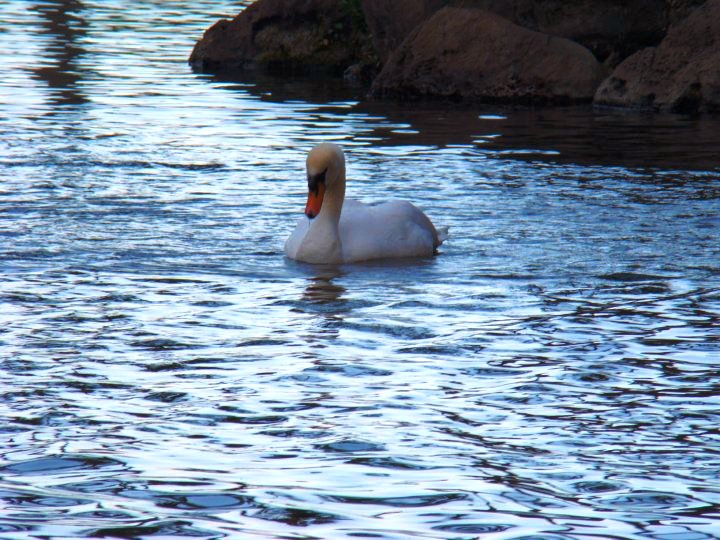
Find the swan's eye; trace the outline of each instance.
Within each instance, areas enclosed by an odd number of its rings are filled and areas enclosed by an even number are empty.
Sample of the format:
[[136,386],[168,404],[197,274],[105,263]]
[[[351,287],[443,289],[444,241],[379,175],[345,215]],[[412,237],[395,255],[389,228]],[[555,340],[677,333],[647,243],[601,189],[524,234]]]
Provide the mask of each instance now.
[[317,194],[320,184],[325,184],[327,169],[321,173],[314,175],[308,175],[308,191]]

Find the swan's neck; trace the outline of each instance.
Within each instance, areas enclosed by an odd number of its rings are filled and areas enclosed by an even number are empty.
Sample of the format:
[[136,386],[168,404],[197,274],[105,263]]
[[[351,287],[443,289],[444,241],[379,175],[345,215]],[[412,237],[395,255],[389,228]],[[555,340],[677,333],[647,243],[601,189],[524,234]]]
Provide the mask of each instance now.
[[311,223],[306,238],[309,240],[304,247],[304,258],[307,262],[330,263],[342,263],[342,246],[339,231],[339,222],[344,200],[345,190],[344,169],[341,175],[333,182],[329,184],[325,193],[320,213]]
[[334,223],[336,227],[338,225],[345,197],[345,175],[343,169],[334,182],[329,185],[326,191],[323,202],[320,214],[318,215],[318,219],[324,219]]

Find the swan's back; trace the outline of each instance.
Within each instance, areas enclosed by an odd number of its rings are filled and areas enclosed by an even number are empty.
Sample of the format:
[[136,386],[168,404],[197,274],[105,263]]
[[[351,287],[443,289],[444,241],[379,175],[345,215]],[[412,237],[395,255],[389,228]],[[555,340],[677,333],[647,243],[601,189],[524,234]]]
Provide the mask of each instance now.
[[373,259],[407,257],[423,257],[432,255],[442,241],[435,228],[425,214],[409,202],[394,200],[375,205],[367,205],[351,199],[346,199],[342,209],[339,227],[344,262],[355,262]]

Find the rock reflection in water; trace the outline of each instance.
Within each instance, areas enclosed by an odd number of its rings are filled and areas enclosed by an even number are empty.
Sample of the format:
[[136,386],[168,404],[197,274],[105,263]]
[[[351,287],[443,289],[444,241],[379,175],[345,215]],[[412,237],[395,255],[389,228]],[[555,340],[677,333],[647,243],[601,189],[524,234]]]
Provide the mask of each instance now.
[[60,107],[87,103],[88,99],[81,89],[81,82],[86,76],[82,58],[85,52],[81,44],[87,33],[87,22],[83,16],[84,5],[80,0],[48,0],[33,7],[42,18],[43,33],[48,35],[45,58],[51,64],[33,68],[33,73],[53,91],[48,95],[54,106]]
[[720,147],[720,135],[715,118],[709,116],[656,115],[640,112],[589,111],[588,107],[533,108],[488,106],[426,101],[414,103],[372,100],[366,100],[362,89],[343,85],[341,81],[305,77],[289,80],[260,74],[226,73],[203,77],[222,83],[228,89],[258,96],[262,101],[280,103],[291,101],[329,104],[317,108],[316,115],[354,115],[380,120],[367,131],[354,137],[353,143],[409,146],[471,146],[502,159],[538,160],[601,166],[683,168],[705,170],[720,167],[720,158],[715,149]]

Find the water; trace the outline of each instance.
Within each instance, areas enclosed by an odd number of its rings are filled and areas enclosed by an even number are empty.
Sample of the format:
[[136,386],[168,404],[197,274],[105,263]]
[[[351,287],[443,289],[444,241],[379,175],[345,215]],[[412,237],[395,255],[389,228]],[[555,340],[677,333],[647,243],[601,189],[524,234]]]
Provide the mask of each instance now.
[[[720,252],[719,121],[706,118],[652,117],[572,109],[537,111],[365,102],[361,91],[316,81],[240,80],[192,73],[184,63],[196,38],[216,19],[240,9],[234,2],[7,1],[0,6],[0,303],[0,538],[437,538],[614,538],[692,540],[720,537]],[[435,259],[317,268],[284,260],[282,246],[304,204],[304,155],[311,146],[329,139],[346,147],[352,196],[373,201],[389,196],[413,200],[452,236]]]

